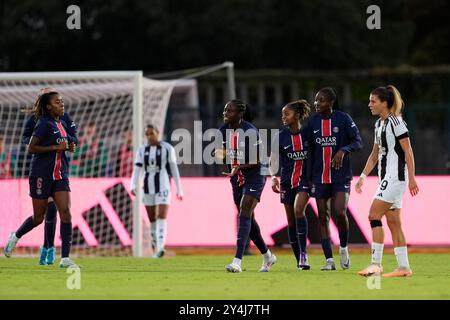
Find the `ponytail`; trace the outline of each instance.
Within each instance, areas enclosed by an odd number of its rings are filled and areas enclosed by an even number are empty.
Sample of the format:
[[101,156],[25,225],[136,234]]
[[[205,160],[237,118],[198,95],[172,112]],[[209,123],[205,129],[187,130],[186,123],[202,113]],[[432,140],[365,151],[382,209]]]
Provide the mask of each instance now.
[[400,92],[397,89],[397,88],[392,85],[388,85],[386,88],[393,96],[393,103],[391,108],[391,112],[396,116],[400,116],[402,112],[403,106],[404,108],[404,103],[401,96]]
[[371,94],[377,96],[381,102],[387,102],[388,109],[396,116],[400,116],[404,105],[402,98],[400,93],[394,85],[389,85],[385,87],[379,87],[373,90]]

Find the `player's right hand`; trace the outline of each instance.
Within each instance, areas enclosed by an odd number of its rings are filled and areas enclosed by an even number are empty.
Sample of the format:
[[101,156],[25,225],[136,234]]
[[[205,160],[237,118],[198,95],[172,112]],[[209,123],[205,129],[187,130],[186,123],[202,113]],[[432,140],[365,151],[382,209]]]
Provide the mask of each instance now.
[[359,179],[355,186],[355,191],[359,194],[363,193],[362,192],[362,186],[364,182],[364,179],[360,178]]
[[73,142],[69,144],[69,146],[68,151],[74,153],[76,150],[76,144]]
[[214,157],[220,160],[221,160],[225,159],[226,153],[227,152],[223,149],[215,149],[214,152]]
[[275,177],[273,177],[272,180],[272,188],[273,192],[278,193],[280,193],[280,185],[278,179]]
[[61,143],[56,146],[56,150],[59,151],[65,151],[69,149],[69,146],[68,141],[62,141]]

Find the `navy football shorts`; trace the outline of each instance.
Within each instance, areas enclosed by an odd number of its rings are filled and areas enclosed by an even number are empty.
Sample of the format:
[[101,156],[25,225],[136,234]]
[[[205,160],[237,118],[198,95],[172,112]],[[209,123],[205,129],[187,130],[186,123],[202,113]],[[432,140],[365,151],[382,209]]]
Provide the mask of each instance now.
[[248,195],[253,197],[260,201],[261,195],[265,185],[266,179],[267,178],[263,176],[259,181],[245,182],[243,186],[239,186],[236,184],[232,184],[233,192],[233,199],[235,204],[239,207],[243,195]]
[[344,183],[335,183],[327,184],[317,183],[313,184],[311,191],[312,196],[318,199],[330,198],[336,194],[338,192],[350,193],[351,185],[351,183],[352,182],[348,181]]
[[54,193],[60,191],[65,191],[70,192],[69,179],[54,180],[37,177],[29,177],[30,193],[30,197],[34,199],[48,199],[49,197],[53,197]]
[[308,184],[305,180],[301,180],[299,186],[292,189],[290,185],[287,185],[281,184],[280,189],[280,199],[281,203],[285,204],[294,205],[296,195],[300,192],[304,192],[311,196],[311,189],[308,185]]

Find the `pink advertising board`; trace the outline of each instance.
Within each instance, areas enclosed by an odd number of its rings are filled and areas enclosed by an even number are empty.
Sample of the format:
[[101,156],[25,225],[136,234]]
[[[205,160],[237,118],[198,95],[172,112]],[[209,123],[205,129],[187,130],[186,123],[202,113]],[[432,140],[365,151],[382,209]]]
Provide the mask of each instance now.
[[[236,209],[233,203],[230,184],[227,178],[181,178],[185,195],[183,201],[178,201],[173,193],[168,219],[168,246],[231,246],[235,244],[236,224]],[[421,176],[417,178],[420,190],[419,195],[413,198],[407,191],[403,199],[402,220],[405,233],[409,244],[414,245],[450,245],[450,176]],[[93,179],[71,178],[73,227],[77,228],[89,246],[97,246],[99,241],[84,215],[89,209],[100,207],[108,222],[119,239],[121,244],[127,246],[131,245],[131,237],[123,220],[132,214],[130,210],[120,210],[107,196],[107,190],[119,184],[124,191],[126,197],[132,197],[129,193],[129,178],[99,178]],[[32,213],[31,199],[28,195],[29,189],[27,178],[18,180],[0,180],[0,247],[4,246],[11,231],[17,229],[21,222]],[[264,238],[268,244],[275,244],[272,235],[287,226],[285,214],[278,195],[272,192],[269,179],[262,194],[262,198],[255,211]],[[370,226],[367,218],[372,199],[377,187],[377,177],[369,177],[364,185],[363,194],[357,194],[352,187],[349,204],[349,209],[357,226],[366,239],[370,242]],[[40,246],[43,238],[43,224],[22,238],[20,246]],[[336,225],[330,224],[332,243],[339,243]],[[315,200],[311,198],[310,205],[317,216]],[[392,244],[390,233],[386,232],[386,244]],[[56,245],[60,244],[58,227]],[[145,219],[145,209],[141,206],[141,211]]]

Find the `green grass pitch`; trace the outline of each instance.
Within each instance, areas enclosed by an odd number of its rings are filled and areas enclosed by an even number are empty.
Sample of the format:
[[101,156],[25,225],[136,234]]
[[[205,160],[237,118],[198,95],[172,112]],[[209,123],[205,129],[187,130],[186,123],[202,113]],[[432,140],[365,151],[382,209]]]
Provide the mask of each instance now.
[[[39,266],[36,258],[0,258],[0,299],[161,299],[168,300],[175,299],[184,300],[221,299],[283,300],[324,299],[450,299],[450,254],[410,254],[410,260],[414,273],[412,278],[380,278],[380,289],[368,289],[366,278],[358,276],[356,272],[367,265],[370,260],[370,255],[356,254],[351,255],[352,269],[323,272],[319,270],[324,260],[321,254],[310,255],[311,271],[297,271],[292,255],[282,251],[278,256],[278,261],[269,273],[257,273],[261,263],[261,256],[257,255],[244,257],[243,265],[245,272],[238,274],[225,273],[224,266],[231,261],[232,256],[222,255],[182,255],[160,259],[121,257],[78,258],[74,260],[81,265],[80,289],[68,290],[66,283],[71,275],[56,265],[50,266]],[[391,271],[395,266],[395,257],[391,254],[385,254],[383,262],[385,271]],[[340,257],[336,257],[337,267]],[[377,285],[372,280],[372,287]]]

